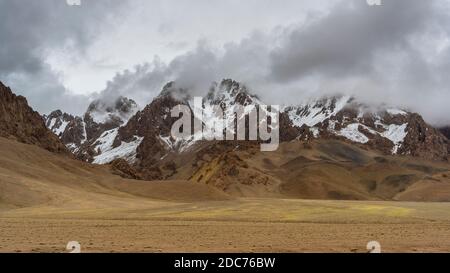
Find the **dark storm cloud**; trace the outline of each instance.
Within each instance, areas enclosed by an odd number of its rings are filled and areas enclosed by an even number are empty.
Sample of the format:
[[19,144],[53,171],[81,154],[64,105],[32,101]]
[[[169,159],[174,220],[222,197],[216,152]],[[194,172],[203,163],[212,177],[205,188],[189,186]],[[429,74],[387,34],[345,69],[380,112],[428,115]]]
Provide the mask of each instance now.
[[67,45],[73,50],[82,52],[85,47],[90,44],[99,26],[96,22],[97,16],[106,17],[109,6],[108,1],[83,1],[83,5],[76,7],[68,6],[64,0],[43,0],[39,1],[31,0],[0,0],[0,36],[2,41],[0,53],[0,73],[27,72],[32,73],[44,68],[43,55],[48,50],[56,46]]
[[317,73],[333,77],[339,77],[357,74],[373,73],[373,65],[377,54],[397,49],[406,50],[411,50],[409,38],[413,35],[423,33],[429,27],[429,23],[435,20],[436,13],[433,7],[435,1],[409,0],[389,0],[383,1],[383,6],[379,7],[369,6],[365,1],[355,0],[339,2],[330,14],[290,32],[279,48],[275,49],[271,56],[272,62],[272,75],[275,80],[282,81],[297,80],[301,77]]
[[181,87],[190,89],[192,94],[202,95],[204,91],[208,89],[216,77],[219,64],[218,58],[215,52],[201,42],[196,50],[177,57],[168,64],[162,63],[157,57],[150,63],[135,66],[133,70],[126,70],[116,74],[114,78],[107,83],[106,89],[99,93],[99,97],[103,100],[112,102],[118,96],[125,95],[135,100],[140,106],[144,106],[149,103],[152,98],[158,95],[164,85],[171,81],[175,81]]
[[224,46],[224,52],[212,47],[205,41],[200,41],[195,49],[176,57],[166,65],[157,58],[150,63],[146,63],[135,67],[131,70],[126,70],[117,74],[112,80],[108,82],[107,88],[100,93],[100,97],[106,100],[122,95],[130,97],[137,101],[142,106],[148,104],[154,96],[158,95],[164,85],[170,81],[174,81],[180,87],[189,89],[192,95],[204,95],[209,89],[214,81],[219,81],[225,78],[231,78],[246,83],[264,81],[263,75],[267,73],[268,63],[268,52],[270,43],[272,36],[265,36],[257,31],[238,43],[230,43]]
[[60,82],[57,75],[45,61],[48,52],[55,49],[63,49],[68,50],[73,54],[83,55],[84,51],[94,40],[102,25],[98,22],[107,22],[108,16],[119,7],[121,1],[95,0],[84,0],[82,5],[78,7],[68,6],[65,0],[0,0],[0,79],[12,87],[14,91],[26,96],[33,106],[43,112],[50,111],[56,107],[71,108],[79,102],[77,107],[84,107],[88,97],[72,95],[63,86]]
[[277,28],[269,34],[255,33],[240,42],[227,44],[222,50],[215,50],[202,43],[193,51],[176,58],[164,68],[147,72],[152,79],[159,81],[163,79],[175,80],[184,87],[205,90],[211,82],[230,77],[247,84],[272,103],[299,102],[307,97],[347,93],[355,96],[364,102],[396,106],[421,113],[430,122],[434,124],[450,123],[450,111],[448,107],[450,96],[448,74],[450,67],[450,46],[444,42],[449,40],[450,15],[447,3],[441,1],[403,0],[383,0],[383,6],[377,7],[369,6],[364,0],[345,0],[338,3],[325,15],[313,18],[305,24]]
[[381,7],[368,6],[364,1],[341,1],[328,15],[312,21],[306,25],[287,31],[287,35],[270,55],[270,71],[268,75],[271,81],[281,84],[292,82],[301,85],[302,80],[313,78],[327,89],[318,88],[317,93],[335,92],[337,88],[342,88],[341,92],[347,92],[369,102],[385,103],[403,107],[419,112],[425,116],[428,121],[437,124],[450,123],[450,112],[447,106],[450,96],[448,76],[450,59],[448,57],[449,48],[447,44],[443,50],[439,49],[440,43],[449,38],[450,25],[448,5],[445,1],[400,0],[384,0]]
[[66,90],[57,77],[51,70],[43,68],[36,72],[27,74],[19,73],[6,77],[7,81],[1,80],[1,81],[12,88],[15,93],[25,96],[32,107],[36,110],[43,114],[47,114],[54,110],[59,109],[69,113],[80,114],[87,108],[87,105],[91,99],[89,96],[81,95],[76,95]]
[[114,103],[116,98],[120,96],[125,96],[133,99],[142,107],[143,107],[150,102],[151,98],[157,96],[163,84],[170,81],[170,76],[167,70],[167,66],[161,62],[156,58],[153,62],[135,66],[133,70],[126,70],[116,74],[112,80],[108,81],[106,89],[99,93],[94,95],[95,98],[101,99],[106,103]]
[[[117,74],[98,95],[106,99],[122,95],[135,99],[142,107],[161,91],[163,84],[173,80],[183,87],[199,92],[206,92],[211,83],[226,78],[232,78],[245,83],[269,103],[297,103],[308,97],[341,93],[348,93],[370,103],[384,103],[402,107],[423,114],[428,121],[435,124],[450,123],[450,97],[448,73],[450,69],[450,11],[448,1],[434,0],[382,0],[383,6],[369,6],[365,0],[341,0],[331,7],[327,6],[320,14],[313,13],[297,24],[274,27],[272,31],[253,32],[245,39],[237,39],[218,48],[209,44],[208,37],[204,37],[193,50],[173,57],[169,62],[141,60],[143,64]],[[59,47],[63,47],[76,51],[79,56],[83,56],[84,51],[94,41],[102,26],[108,22],[111,14],[120,10],[117,1],[84,1],[79,11],[65,5],[65,1],[48,0],[38,1],[0,0],[0,35],[2,42],[0,49],[0,76],[21,87],[20,91],[41,109],[47,109],[51,103],[64,105],[67,100],[82,104],[87,98],[68,94],[59,82],[58,77],[45,63],[45,53]],[[168,25],[159,25],[158,30],[164,37],[178,30]],[[130,43],[149,42],[145,38],[132,36]],[[202,6],[192,3],[196,15],[202,16]],[[46,88],[37,88],[40,79],[46,79]],[[25,84],[27,77],[34,82]],[[42,94],[52,99],[43,99]],[[151,6],[153,2],[149,1],[145,4]]]

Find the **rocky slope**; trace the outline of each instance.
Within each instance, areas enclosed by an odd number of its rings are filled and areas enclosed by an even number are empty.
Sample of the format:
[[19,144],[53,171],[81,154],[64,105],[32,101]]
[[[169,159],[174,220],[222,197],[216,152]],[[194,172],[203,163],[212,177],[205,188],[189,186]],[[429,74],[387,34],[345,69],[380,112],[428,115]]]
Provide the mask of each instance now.
[[78,147],[86,140],[85,124],[82,118],[63,113],[59,110],[52,112],[49,116],[43,115],[47,127],[55,134],[56,134],[67,147],[71,152],[76,152]]
[[443,135],[447,137],[447,139],[450,139],[450,126],[446,127],[443,127],[439,129]]
[[359,103],[350,97],[343,97],[323,99],[295,107],[289,107],[285,109],[294,126],[301,129],[300,139],[307,141],[312,138],[335,138],[347,140],[352,143],[365,145],[388,154],[399,155],[409,155],[432,160],[447,160],[448,154],[448,140],[436,129],[426,123],[420,115],[397,109],[382,108],[374,109]]
[[39,113],[35,112],[28,104],[26,98],[14,94],[9,87],[0,82],[0,137],[4,137],[16,140],[23,143],[37,145],[52,152],[63,153],[69,153],[65,147],[61,142],[56,135],[52,134],[47,128]]
[[415,157],[404,157],[388,155],[339,140],[318,139],[308,143],[296,141],[281,143],[278,151],[267,153],[261,153],[257,145],[223,147],[224,143],[220,143],[203,148],[194,158],[188,161],[187,157],[173,158],[175,164],[179,166],[172,178],[189,177],[190,181],[208,185],[212,185],[234,196],[257,197],[283,197],[307,199],[358,200],[385,200],[446,201],[450,200],[448,193],[450,186],[450,166],[446,162],[425,160]]

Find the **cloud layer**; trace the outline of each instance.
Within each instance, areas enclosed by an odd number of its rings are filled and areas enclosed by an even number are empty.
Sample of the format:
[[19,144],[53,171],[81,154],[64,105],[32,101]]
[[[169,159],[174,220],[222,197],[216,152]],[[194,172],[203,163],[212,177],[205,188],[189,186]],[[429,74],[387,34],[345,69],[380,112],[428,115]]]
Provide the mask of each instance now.
[[[61,52],[69,52],[73,55],[83,56],[86,50],[95,40],[96,35],[101,31],[104,24],[108,24],[108,16],[117,12],[118,8],[105,10],[104,6],[108,6],[108,0],[100,0],[92,1],[89,6],[71,7],[61,0],[45,0],[41,1],[27,0],[16,1],[12,0],[0,0],[0,80],[13,87],[14,91],[26,96],[34,107],[43,112],[47,112],[56,108],[64,108],[68,111],[79,112],[79,108],[84,108],[88,98],[87,96],[73,94],[62,85],[60,78],[60,71],[54,71],[47,61],[48,55],[57,50]],[[99,25],[99,16],[101,16],[103,23]]]
[[[450,124],[450,95],[448,74],[450,67],[450,11],[448,2],[437,0],[383,0],[383,6],[368,6],[365,0],[305,1],[303,10],[290,11],[301,6],[300,1],[277,3],[269,24],[251,14],[260,2],[268,5],[269,1],[231,1],[223,5],[216,15],[207,2],[199,1],[183,7],[187,13],[182,13],[174,1],[123,1],[128,9],[99,2],[85,10],[69,11],[55,0],[44,0],[44,5],[36,3],[27,8],[18,1],[0,0],[0,35],[7,38],[0,51],[0,79],[6,78],[11,85],[18,86],[31,100],[38,109],[48,109],[60,105],[68,111],[78,112],[91,96],[99,96],[108,99],[123,95],[133,98],[143,106],[156,96],[166,82],[174,80],[180,85],[199,93],[205,92],[213,81],[229,78],[244,82],[256,93],[269,103],[298,103],[307,98],[346,92],[368,103],[384,103],[406,108],[420,113],[432,124]],[[130,53],[120,45],[120,52],[111,53],[113,57],[121,54],[136,62],[135,66],[117,73],[98,94],[74,95],[64,87],[58,74],[46,61],[46,54],[63,49],[77,51],[66,55],[83,58],[92,54],[92,49],[98,41],[113,41],[113,31],[125,33]],[[224,12],[231,22],[236,8],[235,20],[247,27],[245,36],[233,23],[211,21],[209,29],[189,20],[196,16],[202,19],[220,18]],[[160,24],[153,26],[140,19],[138,10],[145,15],[153,8],[165,11]],[[157,40],[166,45],[160,59],[157,52],[138,55],[140,46],[155,44]],[[153,41],[144,35],[133,35],[145,27],[154,28],[159,38]],[[112,14],[119,14],[128,20],[118,21]],[[6,9],[15,10],[14,15],[1,14]],[[197,40],[186,40],[181,30]],[[19,24],[19,18],[26,18],[27,24]],[[196,35],[201,29],[206,35]],[[242,19],[246,13],[251,20]],[[236,30],[236,38],[232,38],[233,30]],[[283,21],[283,15],[291,19]],[[300,15],[295,21],[295,12]],[[102,45],[106,52],[111,50]]]

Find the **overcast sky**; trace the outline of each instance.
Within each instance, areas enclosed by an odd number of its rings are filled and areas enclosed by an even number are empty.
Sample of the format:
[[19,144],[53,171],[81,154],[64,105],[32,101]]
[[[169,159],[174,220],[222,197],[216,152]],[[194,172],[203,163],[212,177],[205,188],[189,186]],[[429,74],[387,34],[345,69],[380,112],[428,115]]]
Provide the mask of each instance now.
[[33,107],[43,114],[58,108],[77,115],[84,112],[90,100],[99,96],[112,99],[121,94],[135,99],[141,106],[149,103],[167,81],[175,80],[178,84],[200,93],[205,91],[211,82],[229,78],[244,82],[267,102],[273,104],[298,102],[311,97],[344,93],[351,94],[366,102],[383,103],[406,108],[421,113],[431,124],[450,124],[450,7],[448,0],[383,0],[383,6],[369,6],[365,0],[177,0],[82,0],[82,6],[68,6],[65,0],[0,0],[0,81],[12,87],[15,92],[26,96]]

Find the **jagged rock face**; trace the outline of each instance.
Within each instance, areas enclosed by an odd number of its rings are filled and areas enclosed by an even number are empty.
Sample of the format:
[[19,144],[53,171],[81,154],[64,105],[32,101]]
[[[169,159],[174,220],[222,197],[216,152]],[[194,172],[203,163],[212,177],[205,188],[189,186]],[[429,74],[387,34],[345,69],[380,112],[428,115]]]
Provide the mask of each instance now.
[[41,116],[30,107],[24,97],[15,95],[11,90],[0,82],[0,136],[5,137],[12,138],[24,143],[37,145],[52,152],[63,153],[68,153],[68,151],[57,137],[48,130]]
[[65,119],[70,115],[66,114],[62,114],[61,110],[56,110],[49,114],[48,116],[46,115],[43,116],[45,122],[47,127],[58,136],[60,136],[59,130],[64,131],[67,124],[66,123],[63,127],[63,123],[67,120]]
[[117,154],[121,153],[120,146],[126,143],[135,143],[135,156],[132,161],[142,173],[143,177],[150,179],[162,179],[162,172],[155,165],[170,152],[179,151],[182,143],[177,141],[171,137],[171,132],[172,126],[178,118],[171,117],[171,112],[172,108],[178,105],[188,105],[189,96],[186,96],[185,90],[175,88],[172,83],[168,83],[163,89],[160,95],[153,100],[153,102],[146,106],[142,111],[138,111],[135,116],[130,119],[127,124],[118,130],[118,134],[113,143],[113,148],[117,149]]
[[408,133],[405,139],[401,154],[410,154],[413,156],[434,160],[448,160],[448,139],[444,136],[436,129],[425,123],[425,122],[421,116],[417,114],[411,114],[408,118],[408,127],[407,129]]
[[144,169],[153,165],[170,150],[174,147],[175,143],[171,136],[171,128],[176,119],[171,117],[171,110],[174,106],[185,103],[174,99],[169,93],[158,97],[150,104],[141,111],[140,111],[128,122],[126,126],[120,128],[118,136],[115,141],[114,146],[118,146],[119,143],[124,142],[129,142],[138,137],[143,137],[143,140],[137,149],[137,153],[136,157],[139,161],[139,165]]
[[71,144],[68,148],[73,148],[80,147],[84,142],[87,139],[85,127],[85,122],[79,117],[74,117],[69,123],[64,131],[61,136],[61,140],[65,143]]
[[450,156],[450,126],[448,127],[444,127],[439,129],[440,132],[447,138],[448,148],[448,153]]
[[364,145],[388,154],[399,155],[409,155],[434,160],[447,160],[448,153],[447,140],[435,129],[426,123],[420,115],[396,109],[371,109],[356,102],[351,97],[343,97],[324,99],[296,107],[289,107],[285,110],[294,126],[300,128],[299,140],[308,140],[322,138],[339,138],[360,145]]
[[60,110],[56,110],[49,115],[48,116],[44,115],[43,117],[47,127],[48,128],[61,139],[61,140],[71,152],[75,153],[77,148],[86,140],[85,125],[83,121],[80,117],[76,117],[66,113],[64,113]]
[[439,129],[441,133],[445,136],[446,136],[447,139],[450,139],[450,126],[446,127],[443,127]]
[[[112,102],[107,102],[100,100],[96,100],[91,103],[83,117],[72,116],[59,110],[53,112],[49,115],[44,117],[47,127],[51,129],[62,141],[76,157],[84,161],[90,162],[94,162],[99,154],[105,152],[105,146],[107,141],[113,141],[119,127],[125,124],[131,116],[135,114],[138,108],[137,104],[132,100],[122,97],[120,97]],[[101,160],[97,163],[107,163],[113,160],[108,158],[108,162]]]

